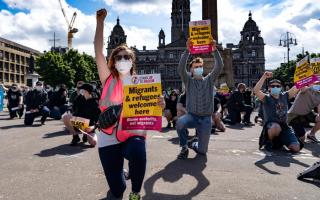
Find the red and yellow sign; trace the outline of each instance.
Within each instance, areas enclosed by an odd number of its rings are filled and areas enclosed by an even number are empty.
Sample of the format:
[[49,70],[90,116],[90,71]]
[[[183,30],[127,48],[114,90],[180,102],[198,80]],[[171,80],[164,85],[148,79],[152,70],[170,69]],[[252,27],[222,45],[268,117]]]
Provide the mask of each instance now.
[[72,125],[77,128],[81,130],[84,130],[89,127],[90,120],[85,118],[73,116],[70,120]]
[[123,113],[123,123],[122,128],[125,130],[161,130],[162,124],[162,108],[158,104],[159,97],[162,95],[161,83],[161,79],[160,74],[151,74],[147,75],[141,75],[133,76],[130,80],[128,79],[124,80],[124,90]]
[[295,85],[298,89],[309,85],[318,80],[317,76],[314,73],[311,67],[308,62],[308,56],[307,56],[304,58],[296,64],[296,67],[294,77],[294,81]]
[[211,24],[210,20],[203,20],[201,21],[193,21],[189,23],[189,34],[192,44],[193,44],[189,50],[191,54],[197,54],[208,53],[212,52],[212,41],[211,28]]

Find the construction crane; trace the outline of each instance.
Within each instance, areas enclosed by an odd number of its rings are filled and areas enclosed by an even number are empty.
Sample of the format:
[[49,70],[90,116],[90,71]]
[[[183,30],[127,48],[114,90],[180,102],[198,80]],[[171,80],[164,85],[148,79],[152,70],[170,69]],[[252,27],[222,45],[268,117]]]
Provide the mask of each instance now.
[[77,33],[78,31],[78,29],[73,27],[77,14],[78,13],[74,12],[70,23],[68,19],[68,18],[62,5],[61,0],[58,0],[63,14],[67,24],[68,28],[67,40],[68,44],[68,49],[71,49],[72,47],[72,42],[73,34]]

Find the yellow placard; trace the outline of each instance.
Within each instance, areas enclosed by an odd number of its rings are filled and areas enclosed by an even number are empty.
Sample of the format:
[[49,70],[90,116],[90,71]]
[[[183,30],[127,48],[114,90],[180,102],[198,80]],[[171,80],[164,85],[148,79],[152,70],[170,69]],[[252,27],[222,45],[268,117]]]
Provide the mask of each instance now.
[[162,116],[162,108],[158,106],[158,100],[161,95],[161,83],[155,83],[153,84],[147,84],[129,85],[124,87],[124,91],[125,97],[123,107],[123,117],[147,116]]
[[189,50],[192,54],[208,53],[212,51],[212,43],[211,24],[210,20],[202,20],[200,21],[193,21],[189,23],[189,36],[192,43],[192,45]]
[[308,57],[306,57],[301,60],[301,61],[297,63],[294,76],[294,81],[295,83],[302,80],[307,78],[313,75],[313,71],[308,62]]
[[79,117],[77,117],[73,116],[70,120],[72,125],[77,128],[81,130],[84,130],[89,127],[90,120],[85,118]]
[[310,64],[312,69],[314,73],[315,74],[320,75],[320,58],[312,58],[314,59],[310,59]]

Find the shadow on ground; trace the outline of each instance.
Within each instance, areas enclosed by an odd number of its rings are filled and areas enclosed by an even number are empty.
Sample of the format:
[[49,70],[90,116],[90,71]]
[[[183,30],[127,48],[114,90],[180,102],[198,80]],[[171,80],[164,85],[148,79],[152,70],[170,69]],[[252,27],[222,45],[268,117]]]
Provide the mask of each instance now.
[[[159,199],[163,200],[170,199],[177,199],[190,200],[199,194],[209,186],[210,184],[209,180],[204,176],[203,171],[206,167],[207,158],[204,156],[198,155],[194,158],[185,160],[175,160],[167,165],[164,169],[158,172],[146,180],[144,184],[144,188],[146,193],[143,199],[148,200],[152,200]],[[182,175],[189,175],[193,177],[197,180],[197,186],[192,189],[189,193],[185,194],[169,194],[159,193],[154,191],[155,183],[161,179],[166,182],[175,183],[179,184],[179,180],[184,176]]]
[[54,132],[52,133],[48,133],[43,136],[43,138],[52,138],[62,136],[64,136],[71,135],[69,134],[64,130],[61,131]]
[[307,142],[307,144],[306,142],[304,148],[308,150],[312,153],[312,155],[319,158],[320,156],[320,144],[316,143]]
[[81,143],[77,146],[70,146],[70,144],[65,144],[55,147],[48,149],[43,150],[39,153],[33,155],[36,155],[40,157],[49,157],[53,156],[60,155],[68,156],[73,155],[84,152],[86,149],[91,148],[93,148],[89,145],[88,145]]
[[43,125],[39,124],[34,124],[30,126],[27,126],[23,124],[23,121],[22,124],[18,124],[6,126],[1,127],[0,129],[6,130],[14,128],[19,128],[34,127],[39,127]]
[[290,167],[292,163],[293,164],[296,164],[305,167],[309,167],[309,165],[304,163],[300,161],[295,159],[292,154],[288,153],[289,152],[278,150],[280,151],[276,151],[272,152],[272,155],[267,155],[262,159],[256,162],[255,163],[256,166],[262,169],[271,174],[276,175],[280,175],[280,173],[276,171],[274,171],[266,167],[265,164],[271,162],[278,166],[283,167]]
[[318,187],[319,189],[320,187],[320,180],[312,180],[302,179],[304,180],[300,180],[300,181],[310,184],[312,184]]

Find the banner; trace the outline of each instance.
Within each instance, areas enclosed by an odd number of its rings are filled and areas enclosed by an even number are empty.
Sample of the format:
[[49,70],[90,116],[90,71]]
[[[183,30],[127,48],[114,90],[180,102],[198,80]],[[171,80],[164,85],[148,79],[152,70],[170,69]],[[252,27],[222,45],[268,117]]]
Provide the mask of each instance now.
[[77,128],[81,130],[84,130],[89,127],[90,120],[85,118],[73,116],[70,120],[72,125]]
[[312,69],[308,62],[308,56],[307,56],[304,58],[296,64],[296,67],[294,77],[294,81],[295,85],[298,89],[313,83],[314,82],[318,80],[317,76],[315,75],[314,74]]
[[204,20],[200,21],[195,21],[189,22],[189,34],[191,41],[193,45],[189,50],[191,54],[197,54],[208,53],[212,52],[212,47],[211,22],[210,20]]
[[158,98],[162,95],[161,80],[160,74],[150,74],[148,75],[138,75],[134,76],[129,79],[124,79],[124,92],[123,111],[123,115],[122,128],[125,130],[155,130],[159,131],[162,127],[162,108],[158,104]]
[[311,59],[310,60],[310,64],[312,69],[314,73],[318,78],[319,81],[320,79],[320,58],[313,58]]

